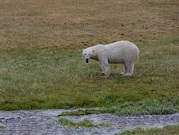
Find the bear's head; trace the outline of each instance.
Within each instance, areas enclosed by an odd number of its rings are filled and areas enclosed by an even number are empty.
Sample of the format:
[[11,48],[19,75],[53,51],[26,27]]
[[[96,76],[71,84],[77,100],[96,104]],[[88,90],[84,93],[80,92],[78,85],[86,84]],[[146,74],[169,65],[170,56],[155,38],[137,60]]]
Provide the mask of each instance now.
[[82,53],[86,61],[87,64],[89,61],[89,59],[96,59],[96,56],[95,49],[94,49],[91,47],[87,48],[82,50],[84,51]]

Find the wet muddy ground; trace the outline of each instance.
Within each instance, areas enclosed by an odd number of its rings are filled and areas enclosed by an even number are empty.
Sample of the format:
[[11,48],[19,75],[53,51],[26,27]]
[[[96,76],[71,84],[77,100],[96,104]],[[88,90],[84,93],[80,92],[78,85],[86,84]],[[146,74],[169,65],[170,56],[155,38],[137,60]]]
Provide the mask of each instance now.
[[61,113],[65,111],[71,111],[69,110],[63,110],[59,109],[61,110],[45,110],[23,111],[0,111],[0,126],[6,127],[4,128],[0,128],[0,135],[114,135],[114,134],[123,132],[127,130],[131,130],[137,128],[151,128],[155,127],[159,128],[168,125],[179,125],[179,113],[168,115],[149,115],[133,116],[123,117],[125,116],[120,116],[109,114],[94,114],[78,116],[66,116],[64,117],[74,122],[81,121],[87,119],[93,122],[94,123],[99,123],[103,122],[104,123],[109,124],[109,126],[94,127],[90,128],[80,127],[71,127],[60,125],[56,122],[59,118],[63,118],[58,116]]

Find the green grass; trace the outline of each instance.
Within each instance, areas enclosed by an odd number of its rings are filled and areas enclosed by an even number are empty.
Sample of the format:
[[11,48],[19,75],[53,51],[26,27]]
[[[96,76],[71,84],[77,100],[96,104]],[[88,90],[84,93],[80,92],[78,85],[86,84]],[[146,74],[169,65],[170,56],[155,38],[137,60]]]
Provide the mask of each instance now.
[[[161,114],[178,112],[179,108],[178,100],[179,96],[178,90],[179,88],[178,78],[179,74],[178,67],[179,67],[178,56],[179,49],[178,46],[179,42],[178,33],[178,0],[169,1],[163,0],[152,0],[148,1],[138,0],[136,3],[130,0],[122,1],[104,1],[100,0],[91,2],[91,0],[80,0],[76,1],[50,0],[38,1],[34,0],[26,1],[0,1],[0,62],[0,110],[36,109],[94,107],[98,107],[109,112],[123,115],[132,114],[138,115],[141,114]],[[81,55],[82,48],[100,43],[104,44],[126,39],[137,44],[141,52],[139,61],[136,65],[133,77],[123,77],[119,75],[123,68],[122,66],[112,65],[112,75],[108,78],[101,77],[101,70],[97,61],[91,61],[87,65]]]
[[163,128],[159,128],[145,129],[136,129],[132,131],[127,131],[123,133],[119,134],[115,134],[118,135],[178,135],[179,131],[179,127],[178,125],[176,126],[167,126]]
[[[132,108],[131,104],[139,107],[135,108],[143,111],[142,107],[150,111],[145,113],[152,114],[152,106],[153,101],[157,108],[153,113],[171,113],[179,110],[178,96],[179,98],[178,89],[178,77],[179,73],[178,68],[179,64],[178,59],[178,36],[173,36],[171,37],[167,37],[154,40],[150,42],[146,41],[143,43],[138,43],[141,53],[140,58],[135,68],[135,73],[133,77],[123,77],[118,74],[121,70],[118,65],[111,65],[112,71],[112,75],[106,79],[101,76],[101,71],[98,62],[91,60],[89,64],[86,64],[81,53],[81,49],[59,49],[55,48],[47,49],[39,49],[35,50],[22,48],[7,50],[0,53],[0,63],[1,67],[0,72],[0,109],[3,110],[31,109],[60,108],[96,107],[112,108],[113,106],[123,110],[122,106],[126,104],[129,108]],[[126,112],[125,107],[124,108],[126,114],[130,114],[133,112]],[[164,110],[158,109],[159,105]],[[148,108],[144,105],[149,105]]]
[[75,122],[72,121],[65,118],[61,118],[57,120],[57,123],[61,125],[73,127],[79,128],[77,127],[85,127],[89,128],[98,127],[105,126],[109,126],[109,124],[105,123],[100,123],[96,124],[89,120],[85,119],[83,121]]
[[0,125],[0,130],[5,128],[5,127]]
[[93,114],[108,113],[112,113],[120,115],[135,115],[158,114],[156,115],[163,114],[170,114],[178,112],[179,106],[178,107],[179,102],[178,98],[174,98],[176,99],[168,100],[159,101],[155,99],[154,100],[150,99],[142,100],[144,101],[130,102],[125,102],[125,103],[121,105],[117,105],[115,106],[92,109],[80,109],[76,111],[67,112],[63,112],[58,116],[63,116],[72,115],[70,116],[76,115],[74,116],[83,115]]

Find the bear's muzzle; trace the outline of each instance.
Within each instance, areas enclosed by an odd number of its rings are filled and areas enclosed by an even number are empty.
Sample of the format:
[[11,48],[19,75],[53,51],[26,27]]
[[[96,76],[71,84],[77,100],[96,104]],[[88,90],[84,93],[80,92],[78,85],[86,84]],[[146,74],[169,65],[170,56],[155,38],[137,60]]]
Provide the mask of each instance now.
[[90,62],[89,61],[89,59],[86,59],[86,63]]

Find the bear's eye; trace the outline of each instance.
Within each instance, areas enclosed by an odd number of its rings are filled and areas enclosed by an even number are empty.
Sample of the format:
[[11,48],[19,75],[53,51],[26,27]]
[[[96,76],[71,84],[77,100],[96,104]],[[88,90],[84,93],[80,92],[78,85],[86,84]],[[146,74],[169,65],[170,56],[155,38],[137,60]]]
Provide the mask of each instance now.
[[86,56],[86,53],[85,54]]

